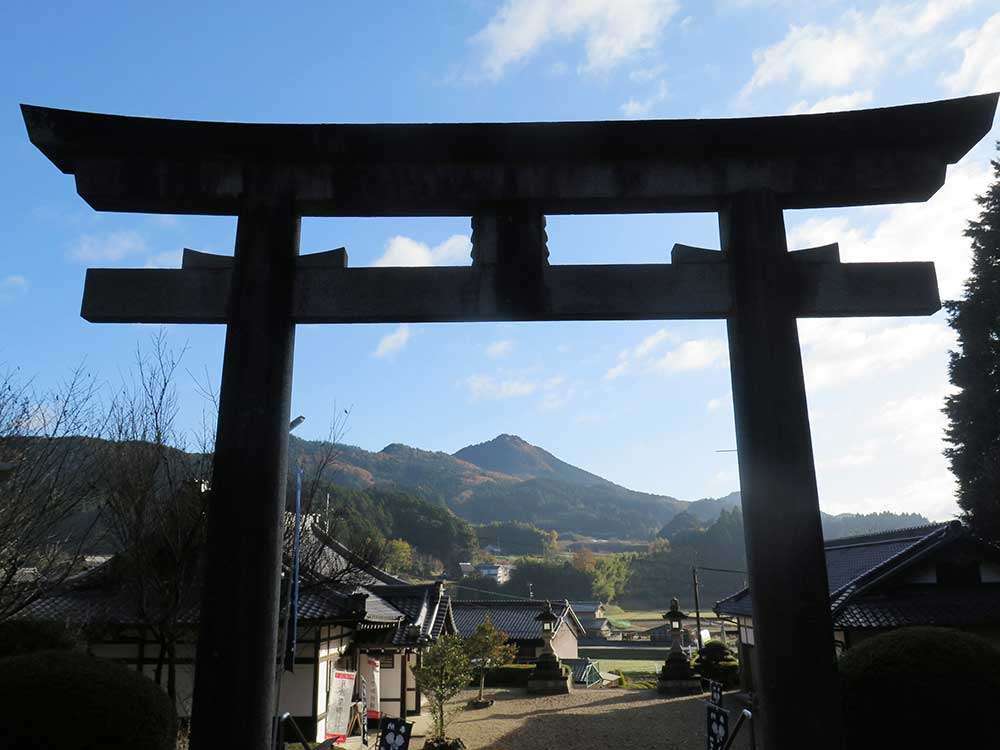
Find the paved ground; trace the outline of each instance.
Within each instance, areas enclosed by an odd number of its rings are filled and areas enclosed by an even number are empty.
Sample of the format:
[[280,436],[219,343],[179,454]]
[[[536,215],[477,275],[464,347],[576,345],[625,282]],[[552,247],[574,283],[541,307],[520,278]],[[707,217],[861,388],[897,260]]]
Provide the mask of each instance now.
[[[702,750],[706,747],[705,735],[706,719],[705,696],[669,699],[660,698],[654,691],[625,690],[616,688],[579,689],[569,695],[534,697],[519,689],[499,689],[490,693],[497,701],[491,708],[477,711],[458,711],[448,730],[448,736],[461,738],[470,750],[607,750],[656,748],[660,750]],[[411,750],[422,748],[429,720],[426,714],[416,721]],[[475,692],[471,691],[456,698],[453,704],[459,710]],[[735,750],[746,750],[749,746],[745,736],[734,744]],[[727,704],[733,724],[740,710]]]

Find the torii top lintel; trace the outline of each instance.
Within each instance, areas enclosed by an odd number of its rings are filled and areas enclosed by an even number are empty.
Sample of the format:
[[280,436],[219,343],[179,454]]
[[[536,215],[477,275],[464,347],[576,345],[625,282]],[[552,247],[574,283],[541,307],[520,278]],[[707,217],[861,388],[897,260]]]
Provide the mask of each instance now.
[[991,128],[999,94],[991,94],[879,109],[811,115],[726,119],[529,123],[419,124],[253,124],[186,121],[105,115],[21,105],[30,140],[63,172],[75,175],[79,194],[96,210],[237,215],[260,175],[294,199],[297,212],[309,216],[470,215],[491,206],[521,204],[543,214],[714,211],[732,194],[751,189],[770,189],[784,209],[879,204],[927,200],[943,183],[947,165],[957,162]]

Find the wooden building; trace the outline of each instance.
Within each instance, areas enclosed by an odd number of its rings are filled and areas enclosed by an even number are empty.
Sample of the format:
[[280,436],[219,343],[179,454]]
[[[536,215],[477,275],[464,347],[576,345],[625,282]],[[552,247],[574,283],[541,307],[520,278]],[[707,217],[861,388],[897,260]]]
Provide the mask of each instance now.
[[[833,628],[832,639],[839,650],[849,648],[876,634],[905,626],[926,625],[954,627],[982,635],[1000,644],[1000,549],[977,538],[959,522],[955,521],[867,535],[825,541],[825,550]],[[734,619],[738,625],[742,684],[747,690],[753,687],[754,649],[754,621],[749,589],[745,589],[715,604],[716,614]]]
[[[517,646],[516,661],[524,663],[534,661],[541,652],[544,645],[540,623],[535,618],[545,610],[546,601],[537,599],[507,599],[503,600],[452,600],[451,605],[457,632],[464,637],[470,636],[480,624],[489,618],[495,627],[507,633],[510,642]],[[552,643],[553,650],[560,659],[578,658],[578,642],[587,632],[566,600],[552,603],[552,609],[557,618]]]
[[[334,670],[358,672],[372,680],[371,658],[379,663],[379,705],[370,708],[388,716],[400,716],[404,695],[406,714],[418,713],[422,705],[411,668],[420,663],[421,652],[443,633],[456,633],[449,599],[440,582],[415,585],[366,564],[334,540],[326,539],[326,563],[336,568],[346,562],[357,567],[348,580],[313,571],[302,574],[293,671],[282,672],[278,713],[289,712],[307,737],[321,741],[327,737],[326,718]],[[26,619],[57,621],[80,630],[84,635],[89,653],[128,664],[155,681],[161,648],[137,608],[135,597],[125,590],[113,559],[68,581],[61,589],[39,600],[21,615]],[[180,614],[182,638],[175,648],[175,691],[178,716],[191,716],[199,609],[195,604]],[[159,683],[166,689],[169,672],[161,667]]]

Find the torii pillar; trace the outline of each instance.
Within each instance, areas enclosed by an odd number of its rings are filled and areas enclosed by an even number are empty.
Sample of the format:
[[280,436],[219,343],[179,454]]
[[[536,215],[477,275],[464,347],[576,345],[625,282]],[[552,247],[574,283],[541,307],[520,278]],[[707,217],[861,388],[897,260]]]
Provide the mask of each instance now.
[[[741,495],[754,622],[756,664],[753,671],[758,704],[768,710],[755,712],[761,738],[768,738],[768,747],[789,748],[803,745],[835,747],[840,737],[839,697],[826,565],[794,298],[783,281],[783,267],[795,261],[788,256],[782,211],[772,192],[754,191],[734,196],[719,214],[721,245],[732,273],[733,311],[727,322]],[[829,710],[803,711],[804,701],[813,701]],[[802,643],[827,644],[825,648],[798,649]]]
[[[81,314],[92,322],[217,323],[227,328],[193,713],[192,747],[269,750],[274,703],[278,592],[294,325],[308,323],[683,319],[727,319],[755,639],[759,734],[766,750],[839,750],[841,720],[825,562],[796,318],[802,317],[928,315],[940,309],[933,263],[840,263],[837,246],[788,253],[781,210],[925,201],[943,184],[947,165],[957,162],[991,127],[998,96],[994,94],[903,107],[829,114],[729,120],[425,125],[256,125],[188,122],[100,115],[22,106],[30,138],[62,171],[75,175],[78,193],[96,210],[238,215],[235,259],[187,252],[180,270],[89,269]],[[714,210],[719,213],[722,253],[675,245],[671,264],[549,266],[544,214],[673,212]],[[343,251],[297,256],[300,216],[472,216],[473,267],[348,269]]]

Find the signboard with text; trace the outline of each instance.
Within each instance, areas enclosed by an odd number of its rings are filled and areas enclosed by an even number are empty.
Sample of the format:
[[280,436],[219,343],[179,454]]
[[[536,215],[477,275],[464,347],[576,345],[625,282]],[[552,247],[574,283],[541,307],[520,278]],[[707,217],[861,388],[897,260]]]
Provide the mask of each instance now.
[[328,694],[325,738],[339,742],[345,740],[350,724],[352,703],[356,674],[352,671],[332,670],[328,686]]

